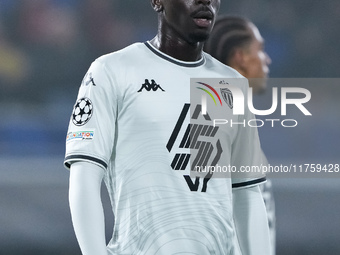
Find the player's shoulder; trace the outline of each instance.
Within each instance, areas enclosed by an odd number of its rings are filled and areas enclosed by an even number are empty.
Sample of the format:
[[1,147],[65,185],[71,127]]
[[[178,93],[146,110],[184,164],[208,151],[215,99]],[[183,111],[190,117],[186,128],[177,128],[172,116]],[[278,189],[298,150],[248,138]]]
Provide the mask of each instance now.
[[138,42],[130,45],[122,49],[103,55],[96,59],[95,62],[97,62],[101,63],[105,65],[123,64],[125,62],[133,61],[135,58],[142,54],[145,49],[145,47],[143,43]]
[[205,52],[204,51],[204,55],[208,66],[215,69],[216,71],[220,73],[225,74],[226,77],[235,78],[245,78],[245,77],[241,75],[238,71],[224,64],[218,60],[213,57],[209,54]]
[[91,64],[85,76],[84,80],[90,79],[94,79],[97,83],[101,83],[103,87],[116,87],[118,83],[120,87],[122,83],[123,85],[122,79],[127,76],[125,75],[131,65],[132,66],[136,59],[143,54],[143,47],[145,48],[144,44],[140,43],[134,43],[120,50],[107,54],[101,56],[94,60]]

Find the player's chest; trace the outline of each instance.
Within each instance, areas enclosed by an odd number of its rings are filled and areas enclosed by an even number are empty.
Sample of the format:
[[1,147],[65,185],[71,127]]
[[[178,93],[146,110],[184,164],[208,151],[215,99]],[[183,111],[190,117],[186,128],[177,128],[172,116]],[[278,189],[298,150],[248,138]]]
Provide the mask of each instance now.
[[237,133],[237,126],[231,127],[230,123],[238,121],[238,117],[232,114],[232,98],[228,97],[228,94],[222,94],[221,90],[211,87],[203,78],[201,83],[199,79],[191,79],[189,75],[185,75],[178,73],[172,74],[166,73],[162,75],[146,74],[144,77],[132,78],[122,95],[121,102],[118,111],[118,124],[126,129],[130,127],[152,132],[174,132],[183,133],[196,130],[196,135],[211,137],[218,134],[222,137],[226,137],[231,142]]

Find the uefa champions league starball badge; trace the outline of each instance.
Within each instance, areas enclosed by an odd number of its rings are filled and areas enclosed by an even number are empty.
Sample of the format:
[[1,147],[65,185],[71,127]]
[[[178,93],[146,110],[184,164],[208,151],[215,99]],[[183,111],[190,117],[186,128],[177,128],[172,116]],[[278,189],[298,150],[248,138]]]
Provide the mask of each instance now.
[[73,110],[72,117],[73,124],[77,126],[81,126],[86,124],[90,119],[92,117],[93,111],[93,106],[91,100],[88,98],[80,98],[76,103]]

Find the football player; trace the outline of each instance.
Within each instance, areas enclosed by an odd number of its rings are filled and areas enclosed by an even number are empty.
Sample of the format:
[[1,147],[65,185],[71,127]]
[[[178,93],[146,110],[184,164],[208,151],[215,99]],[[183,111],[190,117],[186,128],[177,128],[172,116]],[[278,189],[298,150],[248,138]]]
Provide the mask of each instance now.
[[[241,75],[203,52],[203,45],[211,33],[220,5],[220,0],[151,0],[151,4],[158,16],[158,34],[152,39],[144,43],[135,43],[119,51],[102,56],[93,62],[79,90],[77,101],[69,125],[66,146],[65,164],[70,170],[69,200],[73,224],[82,253],[86,255],[122,254],[137,255],[209,254],[266,255],[270,252],[269,232],[263,199],[258,185],[267,180],[263,174],[233,178],[214,178],[210,172],[204,177],[191,177],[191,164],[198,156],[197,150],[202,152],[206,160],[215,165],[231,165],[238,168],[261,163],[261,151],[257,129],[237,125],[231,128],[226,126],[214,128],[206,116],[204,125],[191,125],[191,109],[201,110],[201,105],[190,101],[190,78],[228,78],[241,80],[238,88],[246,95],[249,85]],[[101,200],[100,189],[103,179],[108,190],[115,219],[112,238],[109,243],[105,243],[105,222]],[[194,132],[195,127],[196,146],[192,150],[182,143],[188,136],[187,132]],[[227,107],[224,113],[236,121],[240,118]],[[254,117],[247,109],[243,117],[245,121]]]

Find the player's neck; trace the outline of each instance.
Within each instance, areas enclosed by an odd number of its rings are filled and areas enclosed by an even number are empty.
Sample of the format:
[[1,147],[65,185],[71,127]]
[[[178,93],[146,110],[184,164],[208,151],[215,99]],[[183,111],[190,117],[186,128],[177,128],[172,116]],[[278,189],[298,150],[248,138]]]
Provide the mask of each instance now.
[[158,35],[157,36],[153,38],[150,42],[153,46],[162,52],[178,60],[191,62],[199,60],[202,58],[203,43],[198,42],[194,44],[191,44],[177,38],[175,39],[166,36],[162,36]]

